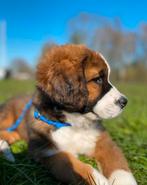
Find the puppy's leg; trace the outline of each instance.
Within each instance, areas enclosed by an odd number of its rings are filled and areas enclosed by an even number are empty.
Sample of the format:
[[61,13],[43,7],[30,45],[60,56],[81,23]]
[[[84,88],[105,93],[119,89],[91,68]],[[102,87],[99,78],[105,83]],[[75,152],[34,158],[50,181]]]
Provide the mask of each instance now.
[[61,182],[68,184],[77,184],[75,185],[81,184],[82,181],[90,185],[108,185],[108,180],[95,169],[91,166],[82,162],[79,160],[73,155],[69,153],[65,152],[60,152],[56,146],[56,145],[52,140],[52,136],[51,138],[50,131],[51,127],[47,124],[43,124],[39,121],[37,121],[37,124],[33,124],[33,132],[30,138],[29,143],[29,152],[32,157],[37,161],[42,163],[49,171],[53,176]]
[[11,152],[9,144],[4,140],[0,140],[0,154],[2,152],[6,158],[8,160],[12,162],[15,162],[15,159],[12,153]]
[[97,142],[95,152],[95,157],[98,162],[99,162],[103,172],[105,176],[109,178],[109,183],[112,185],[135,185],[137,184],[129,168],[126,160],[121,151],[117,146],[112,140],[108,134],[109,133],[103,132]]
[[5,130],[1,130],[0,133],[0,139],[4,140],[8,142],[10,144],[14,143],[16,141],[21,139],[19,134],[17,134],[19,133],[15,131],[9,132]]
[[99,185],[108,185],[108,180],[95,169],[89,165],[82,162],[75,157],[71,154],[70,153],[60,152],[61,153],[56,153],[56,154],[49,157],[45,157],[40,160],[41,163],[48,168],[50,172],[55,178],[64,183],[68,184],[72,183],[76,184],[80,184]]
[[10,161],[13,162],[15,161],[15,159],[12,153],[11,152],[9,144],[11,144],[15,142],[15,141],[20,139],[20,137],[18,133],[14,131],[13,132],[9,132],[4,130],[1,130],[0,133],[0,152],[4,154],[5,158]]

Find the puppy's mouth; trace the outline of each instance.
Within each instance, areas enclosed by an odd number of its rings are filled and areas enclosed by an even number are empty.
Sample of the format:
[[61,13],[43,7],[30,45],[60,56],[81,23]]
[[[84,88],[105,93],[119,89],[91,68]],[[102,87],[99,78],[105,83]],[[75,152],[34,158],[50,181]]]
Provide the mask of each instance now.
[[98,119],[106,119],[113,118],[119,115],[122,111],[126,105],[127,103],[127,98],[123,95],[114,87],[110,89],[96,104],[93,108],[93,112],[100,118]]

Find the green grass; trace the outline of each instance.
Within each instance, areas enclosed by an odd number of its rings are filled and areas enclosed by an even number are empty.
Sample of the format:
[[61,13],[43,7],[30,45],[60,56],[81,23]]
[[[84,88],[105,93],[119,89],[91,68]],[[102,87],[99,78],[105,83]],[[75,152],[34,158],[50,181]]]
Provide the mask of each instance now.
[[[147,185],[147,96],[147,85],[143,84],[130,84],[126,83],[118,86],[119,89],[128,97],[129,101],[128,105],[123,113],[117,118],[110,120],[105,121],[104,124],[107,129],[117,143],[122,149],[137,180],[139,185]],[[61,184],[53,179],[49,174],[47,170],[27,157],[26,152],[26,147],[22,141],[15,144],[11,147],[13,152],[15,153],[16,163],[14,164],[7,161],[2,157],[0,157],[0,185],[49,185],[57,185]],[[0,102],[4,101],[14,95],[17,95],[25,92],[29,92],[33,91],[34,87],[34,83],[30,81],[17,81],[11,80],[9,81],[0,81]],[[80,155],[80,159],[93,165],[96,164],[92,161]]]
[[24,80],[26,81],[10,80],[2,80],[4,81],[0,81],[0,103],[14,96],[20,95],[21,94],[28,93],[32,92],[35,86],[35,85],[34,81],[30,81]]
[[124,111],[119,117],[112,120],[105,121],[105,123],[104,123],[107,128],[109,132],[120,147],[121,147],[127,158],[130,166],[137,180],[139,185],[147,185],[147,96],[147,85],[145,84],[120,84],[119,89],[127,96],[129,101],[128,105]]

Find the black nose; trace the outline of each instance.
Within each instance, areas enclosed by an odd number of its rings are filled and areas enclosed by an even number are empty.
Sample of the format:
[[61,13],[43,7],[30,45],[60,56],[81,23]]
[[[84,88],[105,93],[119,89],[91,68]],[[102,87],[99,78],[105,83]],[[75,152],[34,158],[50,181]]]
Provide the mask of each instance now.
[[127,98],[126,98],[122,96],[116,101],[116,105],[117,104],[122,108],[124,108],[126,105],[128,101]]

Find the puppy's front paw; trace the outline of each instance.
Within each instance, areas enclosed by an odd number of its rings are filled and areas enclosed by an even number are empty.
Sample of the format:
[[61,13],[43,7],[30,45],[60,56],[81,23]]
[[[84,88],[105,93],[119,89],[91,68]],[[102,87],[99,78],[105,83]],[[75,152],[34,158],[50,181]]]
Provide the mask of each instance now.
[[2,152],[7,160],[12,161],[10,162],[15,162],[15,159],[12,153],[11,152],[9,145],[5,140],[0,140],[0,152]]
[[93,169],[91,180],[91,184],[94,185],[109,185],[109,183],[107,179],[95,169]]
[[124,170],[117,170],[113,172],[109,179],[109,181],[110,185],[137,185],[137,183],[135,179],[132,174],[133,173],[128,172]]

